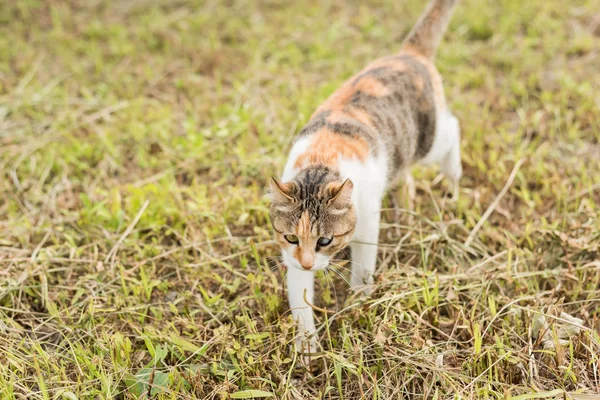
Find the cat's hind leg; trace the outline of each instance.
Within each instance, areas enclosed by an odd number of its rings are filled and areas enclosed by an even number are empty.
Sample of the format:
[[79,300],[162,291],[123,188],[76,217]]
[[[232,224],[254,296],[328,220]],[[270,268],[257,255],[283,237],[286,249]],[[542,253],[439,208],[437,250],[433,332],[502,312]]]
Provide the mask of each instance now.
[[[403,194],[406,200],[407,206],[408,209],[411,213],[415,211],[416,193],[416,182],[411,172],[408,168],[404,173],[404,179]],[[410,222],[412,222],[412,213],[410,216]]]
[[352,262],[351,285],[355,291],[359,291],[367,295],[371,294],[373,290],[374,275],[377,259],[378,240],[379,232],[380,214],[381,208],[379,199],[375,199],[365,204],[361,205],[357,217],[356,232],[350,245],[351,249]]
[[448,150],[440,162],[441,171],[452,184],[453,194],[453,199],[457,199],[459,191],[459,181],[462,175],[462,169],[460,143],[460,128],[458,120],[448,111],[442,129],[446,130],[446,140],[448,140]]
[[427,155],[419,162],[422,164],[429,164],[436,163],[440,165],[441,171],[445,177],[449,180],[453,187],[454,195],[457,196],[459,186],[458,182],[462,175],[462,170],[460,150],[460,129],[458,120],[448,111],[443,111],[438,114],[436,121],[436,135],[432,147]]
[[395,189],[391,191],[392,206],[394,207],[394,213],[396,228],[396,236],[400,238],[401,232],[399,225],[402,218],[402,210],[408,210],[408,214],[405,221],[410,225],[412,225],[414,221],[415,206],[416,200],[416,183],[410,169],[406,169],[403,174],[402,190]]

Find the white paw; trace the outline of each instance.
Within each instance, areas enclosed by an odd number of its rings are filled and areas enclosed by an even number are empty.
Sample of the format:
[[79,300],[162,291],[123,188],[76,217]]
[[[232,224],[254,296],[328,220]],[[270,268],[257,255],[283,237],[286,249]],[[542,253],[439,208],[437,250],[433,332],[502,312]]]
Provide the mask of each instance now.
[[457,161],[455,157],[448,156],[444,161],[442,165],[442,171],[445,177],[454,183],[458,183],[462,175],[462,165],[459,158]]
[[452,191],[452,200],[457,202],[459,193],[459,181],[462,175],[462,166],[460,160],[451,162],[452,157],[448,156],[442,165],[442,171],[444,175],[450,182],[451,187]]
[[459,183],[458,181],[453,181],[452,184],[452,194],[451,201],[456,202],[458,201],[459,197],[460,188]]

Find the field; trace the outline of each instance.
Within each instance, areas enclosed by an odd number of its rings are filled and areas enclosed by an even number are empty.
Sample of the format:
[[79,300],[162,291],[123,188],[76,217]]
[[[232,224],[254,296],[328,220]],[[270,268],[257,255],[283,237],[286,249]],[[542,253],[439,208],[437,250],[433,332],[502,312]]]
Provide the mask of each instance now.
[[458,201],[450,200],[448,183],[437,178],[437,169],[416,168],[417,197],[413,212],[409,210],[401,188],[385,199],[375,293],[367,298],[350,293],[345,268],[318,276],[317,316],[322,350],[307,364],[293,352],[294,330],[268,216],[267,178],[281,173],[293,137],[320,103],[342,82],[374,58],[394,53],[425,5],[417,0],[357,2],[318,1],[204,1],[2,0],[0,6],[0,399],[240,399],[247,398],[306,399],[579,398],[600,391],[600,0],[461,1],[437,57],[451,108],[461,122],[464,173]]

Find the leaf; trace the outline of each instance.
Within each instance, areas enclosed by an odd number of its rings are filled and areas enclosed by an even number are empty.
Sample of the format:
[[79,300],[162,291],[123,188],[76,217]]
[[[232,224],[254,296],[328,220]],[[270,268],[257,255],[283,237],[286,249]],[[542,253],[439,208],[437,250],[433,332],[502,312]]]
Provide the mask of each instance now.
[[230,397],[232,399],[246,399],[257,398],[274,397],[274,394],[265,391],[259,390],[245,390],[243,391],[239,391],[231,394]]
[[155,359],[155,349],[153,344],[150,338],[146,337],[145,336],[144,341],[149,352],[153,359],[154,357]]
[[155,347],[155,357],[154,362],[157,363],[158,361],[162,361],[166,358],[168,354],[168,350],[159,345]]
[[474,348],[474,355],[478,356],[481,352],[482,346],[482,336],[480,327],[479,323],[475,323],[473,327]]
[[168,388],[169,384],[169,374],[164,372],[156,371],[154,377],[152,384],[151,395],[155,395],[158,393],[163,393],[165,388]]
[[[150,385],[149,381],[152,374],[152,368],[143,368],[138,371],[135,376],[131,376],[125,380],[129,392],[134,394],[138,397],[147,392]],[[152,395],[163,392],[169,385],[169,374],[159,371],[155,371],[153,376],[151,394]]]
[[199,347],[191,342],[184,338],[173,334],[171,337],[171,342],[183,350],[186,351],[198,354],[199,355],[204,355],[208,349],[208,345],[206,344],[201,347]]
[[252,340],[262,340],[269,337],[271,333],[267,332],[260,332],[258,333],[254,333],[245,335],[245,339]]
[[334,357],[336,361],[336,366],[339,365],[342,367],[344,367],[347,371],[356,375],[357,374],[357,370],[356,366],[349,361],[349,360],[344,357],[340,355],[335,355]]
[[71,400],[78,400],[78,398],[73,392],[69,391],[66,391],[61,394],[64,399]]
[[557,389],[549,392],[536,392],[532,393],[524,394],[517,396],[511,397],[510,400],[523,400],[536,399],[554,397],[565,394],[565,391],[561,389]]
[[151,368],[143,368],[136,373],[136,375],[128,377],[125,381],[126,385],[129,392],[134,394],[139,397],[143,393],[147,392],[149,378],[151,374],[152,370]]

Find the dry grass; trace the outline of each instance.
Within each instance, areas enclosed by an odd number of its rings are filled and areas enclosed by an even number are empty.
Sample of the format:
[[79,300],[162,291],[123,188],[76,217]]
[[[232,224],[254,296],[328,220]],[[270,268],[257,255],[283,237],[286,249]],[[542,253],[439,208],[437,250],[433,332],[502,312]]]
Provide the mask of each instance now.
[[0,397],[4,399],[199,398],[220,399],[271,396],[278,399],[502,398],[524,394],[560,398],[566,393],[600,392],[600,29],[600,1],[463,1],[438,58],[450,102],[463,127],[464,178],[458,203],[447,201],[445,183],[431,183],[436,171],[417,170],[418,198],[415,215],[397,218],[389,200],[382,230],[376,293],[370,298],[355,298],[342,278],[334,274],[319,276],[318,319],[324,352],[307,369],[291,351],[294,334],[279,269],[271,270],[277,251],[270,234],[265,191],[266,177],[280,172],[294,134],[335,86],[370,60],[393,52],[422,9],[421,1],[376,1],[369,4],[303,1],[289,5],[280,2],[17,0],[0,5]]

